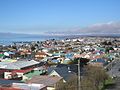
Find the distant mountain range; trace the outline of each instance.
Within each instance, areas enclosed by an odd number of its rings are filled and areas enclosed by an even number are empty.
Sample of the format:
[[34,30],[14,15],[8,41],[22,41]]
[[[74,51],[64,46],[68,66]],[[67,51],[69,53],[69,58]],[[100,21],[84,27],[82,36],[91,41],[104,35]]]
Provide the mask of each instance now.
[[10,33],[0,33],[0,39],[9,39],[22,38],[20,39],[25,38],[37,38],[48,39],[52,38],[50,39],[57,38],[68,38],[79,37],[92,36],[105,36],[116,37],[120,37],[120,34],[119,33],[115,34],[116,33],[112,34],[70,34],[66,33],[68,34],[64,33],[60,33],[58,34],[54,33],[54,35],[51,31],[51,33],[42,35],[36,34],[38,35],[34,34],[24,34]]
[[74,29],[62,32],[57,32],[59,31],[55,32],[47,32],[47,34],[55,35],[59,35],[57,36],[61,35],[65,36],[63,35],[79,35],[94,36],[120,36],[120,22],[109,22],[107,23],[101,23],[92,25],[87,27]]
[[95,24],[87,27],[81,28],[76,28],[78,29],[74,28],[70,29],[72,30],[65,31],[63,30],[59,31],[61,30],[57,31],[56,29],[56,32],[49,32],[51,31],[47,32],[44,32],[44,34],[26,34],[10,33],[4,33],[0,32],[0,39],[5,39],[3,38],[7,39],[22,38],[46,38],[44,39],[48,38],[46,39],[60,37],[60,38],[63,37],[69,37],[84,36],[115,36],[120,37],[120,22],[109,22],[107,23],[103,23]]
[[4,33],[0,32],[0,41],[32,41],[41,40],[39,41],[43,40],[56,39],[62,39],[66,37],[67,36],[62,36],[52,35],[48,34],[50,35],[46,34],[42,35],[44,34],[26,34],[12,33]]
[[0,38],[12,38],[21,37],[30,36],[26,34],[22,34],[12,33],[4,33],[0,32]]

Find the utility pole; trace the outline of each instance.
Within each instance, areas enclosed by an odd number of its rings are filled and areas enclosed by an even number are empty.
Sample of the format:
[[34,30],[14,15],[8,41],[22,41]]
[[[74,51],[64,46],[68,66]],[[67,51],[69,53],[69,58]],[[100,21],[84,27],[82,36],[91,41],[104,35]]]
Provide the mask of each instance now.
[[81,90],[81,85],[79,84],[81,84],[80,80],[81,82],[80,71],[80,57],[78,60],[78,90]]

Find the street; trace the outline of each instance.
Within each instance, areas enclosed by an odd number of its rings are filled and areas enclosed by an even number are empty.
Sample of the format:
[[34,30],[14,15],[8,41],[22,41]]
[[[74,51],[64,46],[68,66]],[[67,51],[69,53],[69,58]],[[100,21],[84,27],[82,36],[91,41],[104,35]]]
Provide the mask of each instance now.
[[120,60],[118,59],[116,59],[115,61],[114,59],[114,63],[113,61],[108,68],[108,72],[107,73],[112,77],[120,77]]
[[[108,69],[110,70],[107,72],[110,76],[114,78],[115,82],[115,84],[111,85],[108,86],[108,88],[107,86],[105,90],[120,90],[120,60],[118,59],[117,59],[113,62],[112,63],[109,67]],[[110,68],[110,66],[111,66],[111,67]]]

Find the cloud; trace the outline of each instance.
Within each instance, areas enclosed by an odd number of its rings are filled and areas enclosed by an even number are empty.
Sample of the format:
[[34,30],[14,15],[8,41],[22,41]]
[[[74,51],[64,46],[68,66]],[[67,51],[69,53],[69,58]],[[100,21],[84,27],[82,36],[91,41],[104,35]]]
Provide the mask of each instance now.
[[90,34],[88,33],[95,34],[118,34],[119,33],[120,35],[120,22],[107,22],[109,23],[104,23],[96,24],[89,26],[85,28],[82,28],[81,30],[77,30],[79,31],[77,32],[84,33],[82,34],[87,33]]
[[[5,28],[7,33],[8,30],[15,33],[20,33],[35,34],[40,34],[45,35],[43,34],[48,35],[77,35],[75,34],[79,35],[83,35],[84,33],[84,35],[88,34],[86,35],[97,34],[120,34],[120,20],[119,22],[109,21],[111,22],[103,23],[99,23],[95,24],[82,28],[78,27],[80,26],[74,27],[66,27],[68,26],[64,27],[56,27],[58,26],[54,27],[46,26],[47,27],[43,26],[36,26],[38,25],[29,27],[24,27],[18,28],[20,27],[9,28],[7,27]],[[4,28],[1,28],[0,28],[1,30],[3,29],[5,32]]]
[[115,22],[112,21],[107,23],[102,23],[94,24],[83,28],[79,28],[75,29],[77,28],[72,28],[72,31],[70,28],[68,31],[60,32],[61,31],[57,32],[52,32],[49,34],[60,35],[70,35],[74,34],[75,36],[75,34],[79,35],[83,35],[84,33],[84,35],[99,34],[120,34],[120,22]]

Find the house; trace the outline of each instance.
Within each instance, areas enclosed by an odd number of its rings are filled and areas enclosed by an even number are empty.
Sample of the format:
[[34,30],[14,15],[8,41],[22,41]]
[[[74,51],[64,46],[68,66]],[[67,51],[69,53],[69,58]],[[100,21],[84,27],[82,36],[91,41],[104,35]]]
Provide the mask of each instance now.
[[35,59],[43,59],[48,56],[47,55],[45,52],[37,52],[35,55]]
[[65,58],[67,58],[72,59],[74,55],[74,53],[67,53],[66,55],[65,53]]
[[26,82],[28,84],[32,83],[30,84],[34,83],[35,84],[42,84],[46,86],[47,86],[47,90],[55,90],[57,85],[62,82],[63,82],[63,78],[58,76],[51,76],[46,75],[42,76],[35,76],[31,79]]
[[62,53],[58,52],[60,53],[53,53],[53,55],[52,56],[57,58],[61,57]]
[[47,90],[47,87],[45,85],[41,84],[27,84],[20,81],[14,80],[10,80],[0,79],[0,90]]
[[71,59],[67,58],[65,60],[64,59],[62,63],[65,64],[69,64],[71,61]]
[[43,50],[42,48],[42,52],[48,53],[49,49],[48,48],[44,48]]
[[12,80],[0,79],[0,86],[11,86],[13,82],[14,83],[23,83],[23,82],[15,80]]
[[27,61],[23,60],[24,61],[20,60],[22,61],[10,62],[0,62],[0,74],[3,74],[4,72],[4,76],[2,76],[6,79],[15,79],[19,78],[24,79],[23,75],[24,76],[25,75],[23,74],[31,71],[35,68],[39,66],[41,64],[38,62],[33,60],[29,61],[25,60]]
[[51,60],[51,62],[56,64],[61,62],[59,61],[61,60],[56,59],[52,59],[54,60]]
[[29,59],[33,57],[32,51],[28,49],[26,49],[20,48],[17,53],[20,57],[25,58],[29,58]]
[[0,90],[22,90],[15,87],[12,87],[12,84],[15,83],[23,83],[21,81],[13,80],[0,79]]
[[44,67],[40,67],[36,68],[30,72],[24,73],[23,77],[23,81],[26,81],[30,79],[34,76],[39,75],[45,75],[46,73],[46,68]]
[[59,64],[55,67],[60,68],[65,67],[69,70],[77,74],[78,74],[78,65],[74,64]]
[[76,73],[71,71],[69,68],[65,67],[57,68],[59,67],[51,67],[49,68],[48,69],[48,75],[51,76],[55,76],[62,77],[63,78],[63,82],[67,82],[72,76],[76,76]]
[[4,57],[2,58],[13,58],[15,55],[15,53],[10,51],[8,52],[4,52]]
[[2,52],[0,52],[0,58],[4,57],[4,53]]
[[13,83],[12,86],[13,87],[17,88],[15,89],[26,90],[47,90],[47,87],[45,85],[41,84],[37,84],[31,83],[33,84],[29,83],[31,84],[21,83]]
[[108,64],[109,63],[105,60],[101,58],[97,58],[99,59],[91,60],[89,64],[89,65],[96,66],[101,66],[102,67]]

